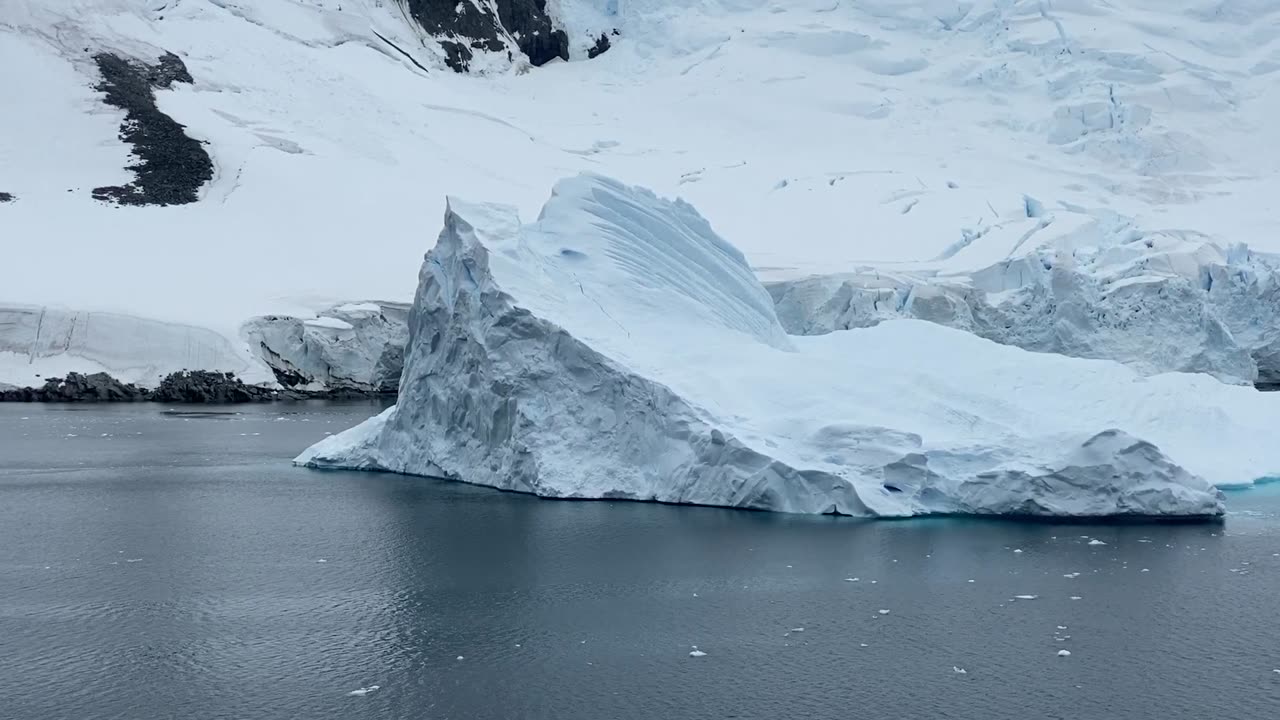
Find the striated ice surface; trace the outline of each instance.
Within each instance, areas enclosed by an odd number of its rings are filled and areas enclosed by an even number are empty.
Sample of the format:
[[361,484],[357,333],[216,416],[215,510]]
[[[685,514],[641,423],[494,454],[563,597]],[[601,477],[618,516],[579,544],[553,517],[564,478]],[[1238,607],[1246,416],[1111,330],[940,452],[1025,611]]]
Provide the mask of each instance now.
[[449,199],[443,231],[421,268],[397,406],[355,428],[319,442],[295,460],[310,467],[367,469],[436,476],[548,497],[638,499],[806,513],[894,516],[940,513],[1087,516],[1128,515],[1217,516],[1224,511],[1216,483],[1246,483],[1280,469],[1280,451],[1267,438],[1280,413],[1262,394],[1201,375],[1171,374],[1146,377],[1118,363],[1027,352],[932,323],[908,319],[813,337],[787,336],[766,293],[736,249],[718,236],[692,206],[591,174],[559,182],[536,222],[523,226],[514,208]]

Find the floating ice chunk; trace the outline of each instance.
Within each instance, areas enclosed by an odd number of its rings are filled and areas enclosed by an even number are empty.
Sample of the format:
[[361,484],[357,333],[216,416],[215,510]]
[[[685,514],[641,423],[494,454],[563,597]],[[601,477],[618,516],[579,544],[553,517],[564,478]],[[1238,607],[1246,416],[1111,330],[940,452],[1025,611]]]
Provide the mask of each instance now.
[[966,670],[957,666],[953,666],[953,672],[957,674],[967,674]]
[[890,610],[888,609],[882,609],[878,610],[878,615],[886,615],[890,614]]
[[1078,572],[1071,572],[1073,573],[1068,573],[1063,575],[1064,578],[1073,579],[1079,576],[1081,574]]
[[1080,600],[1083,598],[1080,596],[1070,596],[1069,600]]
[[314,562],[319,563],[326,563],[327,561],[326,559],[322,558],[320,559],[318,559]]
[[970,579],[966,581],[969,583],[975,583],[975,581],[974,579]]
[[127,564],[128,563],[133,563],[140,562],[144,559],[140,558],[135,558],[133,559],[126,559]]
[[1020,548],[1018,549],[1013,550],[1014,553],[1021,553],[1024,551]]
[[1063,649],[1057,652],[1058,657],[1068,657],[1072,654],[1069,650]]
[[854,577],[850,577],[852,578],[845,578],[846,583],[847,582],[858,582],[860,578]]
[[1058,625],[1057,627],[1056,625],[1056,629],[1060,630],[1064,630],[1067,629],[1067,626]]
[[1141,569],[1141,572],[1149,572],[1149,569],[1145,568]]
[[458,661],[460,661],[464,660],[464,656],[460,655],[456,657],[457,662]]
[[1097,539],[1091,539],[1088,545],[1093,546],[1097,546],[1108,545],[1105,542]]
[[377,685],[371,685],[371,686],[359,688],[348,693],[348,696],[364,696],[370,693],[378,690],[381,687]]
[[696,645],[695,645],[689,654],[692,657],[704,657],[708,654],[698,649]]
[[1016,595],[1014,599],[1025,600],[1033,600],[1038,598],[1038,595]]

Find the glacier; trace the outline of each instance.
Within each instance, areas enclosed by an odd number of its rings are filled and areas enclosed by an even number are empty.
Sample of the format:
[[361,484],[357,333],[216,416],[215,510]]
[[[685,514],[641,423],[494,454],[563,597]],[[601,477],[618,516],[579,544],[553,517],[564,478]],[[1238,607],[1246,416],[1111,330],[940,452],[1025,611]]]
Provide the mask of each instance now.
[[[131,317],[216,333],[268,383],[276,371],[298,382],[377,382],[370,364],[341,368],[330,361],[380,356],[377,343],[351,355],[315,333],[281,329],[285,346],[305,352],[272,369],[240,329],[257,317],[316,319],[338,304],[366,299],[409,303],[422,250],[421,227],[441,216],[446,193],[507,201],[532,217],[553,181],[576,172],[603,172],[694,203],[743,251],[757,277],[800,286],[777,309],[785,330],[810,333],[869,324],[839,302],[868,303],[874,316],[929,319],[1025,349],[1123,361],[1141,373],[1203,372],[1233,383],[1280,384],[1275,270],[1280,226],[1273,211],[1280,90],[1280,2],[958,0],[833,3],[829,0],[555,0],[513,23],[511,10],[539,4],[517,0],[458,5],[440,0],[182,0],[8,0],[0,4],[0,63],[25,71],[0,74],[0,96],[15,100],[0,117],[0,260],[7,269],[0,303]],[[193,203],[121,208],[95,199],[93,189],[129,186],[138,148],[120,138],[128,113],[101,92],[103,54],[143,67],[176,57],[185,69],[182,81],[155,85],[152,104],[207,153],[213,174],[197,173]],[[31,362],[17,352],[0,357],[0,382],[20,384],[61,369],[100,371],[102,363],[65,353]],[[129,367],[168,366],[162,357],[136,357]],[[603,35],[611,49],[588,60]]]
[[1040,352],[1122,361],[1146,375],[1167,372],[1203,372],[1230,383],[1275,385],[1280,377],[1280,255],[1255,252],[1242,243],[1225,248],[1192,233],[1141,232],[1125,224],[1123,232],[1093,232],[1049,239],[1041,246],[970,272],[928,273],[917,271],[883,272],[870,267],[860,272],[818,275],[767,284],[785,329],[794,334],[817,334],[872,325],[887,319],[918,318],[961,329],[992,340]]
[[1224,513],[1219,485],[1244,484],[1280,470],[1280,453],[1268,439],[1280,410],[1260,393],[1199,374],[1142,375],[1119,363],[1028,352],[933,323],[906,319],[816,336],[790,336],[782,329],[771,298],[738,250],[721,238],[691,205],[591,173],[559,181],[534,224],[522,224],[516,207],[448,200],[442,231],[419,271],[397,404],[373,419],[304,450],[294,463],[315,468],[349,468],[434,476],[554,498],[617,498],[794,512],[886,517],[938,514],[1213,517]]

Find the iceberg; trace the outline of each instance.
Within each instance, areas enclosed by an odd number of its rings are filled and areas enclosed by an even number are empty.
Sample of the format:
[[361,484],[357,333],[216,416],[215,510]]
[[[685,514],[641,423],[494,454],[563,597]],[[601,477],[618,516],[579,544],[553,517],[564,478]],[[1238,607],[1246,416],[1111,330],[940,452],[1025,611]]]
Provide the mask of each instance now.
[[558,182],[535,223],[523,225],[513,207],[448,200],[441,236],[422,264],[396,406],[305,451],[294,462],[307,467],[376,470],[439,477],[555,498],[616,498],[793,512],[895,517],[929,514],[1215,517],[1225,512],[1218,484],[1247,482],[1280,470],[1280,452],[1267,436],[1280,418],[1280,404],[1249,388],[1224,384],[1206,375],[1169,374],[1146,377],[1117,362],[1034,353],[921,320],[897,320],[816,336],[790,336],[782,329],[771,298],[737,249],[718,236],[690,204],[587,173]]

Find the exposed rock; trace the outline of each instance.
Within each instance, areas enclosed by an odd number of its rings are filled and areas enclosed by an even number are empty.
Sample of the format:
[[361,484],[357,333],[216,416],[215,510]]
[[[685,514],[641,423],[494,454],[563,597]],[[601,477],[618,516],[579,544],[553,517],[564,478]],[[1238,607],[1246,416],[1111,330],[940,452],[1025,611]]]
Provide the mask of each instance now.
[[135,173],[135,181],[123,186],[107,186],[95,188],[92,193],[96,199],[126,205],[170,205],[196,202],[200,188],[213,177],[212,161],[200,142],[186,135],[184,127],[157,108],[154,90],[168,88],[175,82],[192,83],[193,79],[180,58],[170,52],[163,55],[154,66],[107,53],[100,53],[94,56],[103,79],[95,88],[105,94],[105,103],[127,112],[119,133],[121,140],[132,145],[137,162],[127,168]]
[[587,54],[589,59],[593,59],[610,49],[611,43],[607,33],[602,33],[593,46],[589,48]]
[[467,72],[476,51],[501,52],[516,49],[525,54],[534,66],[540,66],[556,58],[569,59],[568,38],[563,30],[555,28],[546,10],[546,0],[495,0],[491,3],[458,2],[454,0],[407,0],[410,15],[429,34],[440,37],[440,44],[446,55],[446,65],[458,72]]
[[10,193],[6,192],[0,192],[0,203],[6,203],[15,201],[17,198]]
[[121,382],[106,373],[83,374],[74,372],[68,373],[65,378],[49,378],[41,388],[21,388],[0,384],[0,402],[145,402],[219,404],[317,399],[351,399],[377,397],[384,393],[366,392],[348,388],[314,391],[291,389],[278,390],[244,383],[232,373],[184,370],[167,375],[155,390]]
[[122,383],[105,373],[98,373],[87,375],[71,372],[64,378],[48,378],[42,388],[21,388],[6,390],[0,389],[0,401],[43,402],[132,402],[146,399],[148,391],[131,384]]
[[165,377],[149,399],[161,402],[188,403],[238,403],[277,399],[278,393],[269,389],[256,386],[246,385],[232,374],[199,370],[178,372]]

